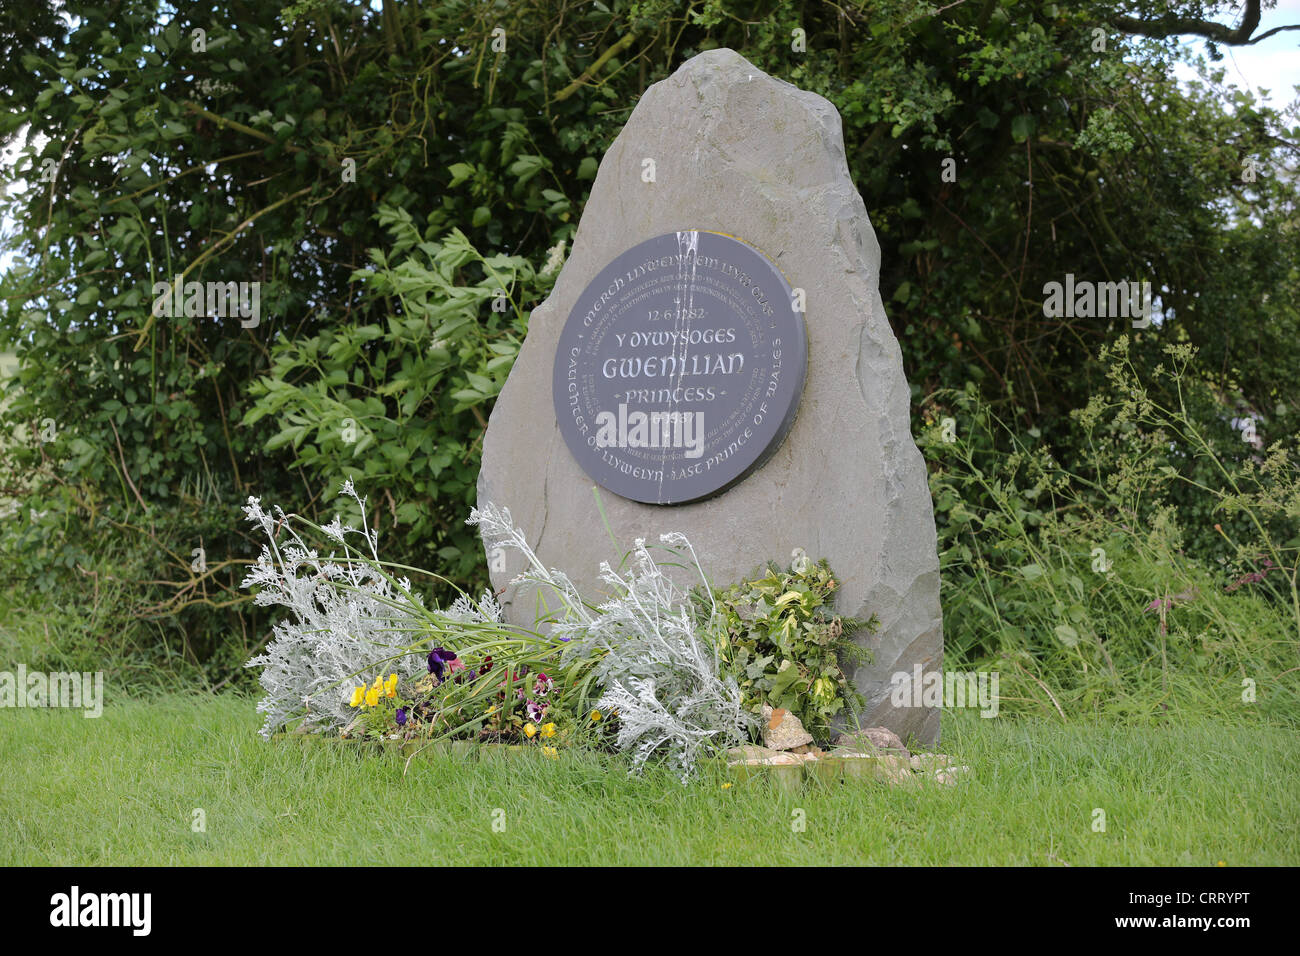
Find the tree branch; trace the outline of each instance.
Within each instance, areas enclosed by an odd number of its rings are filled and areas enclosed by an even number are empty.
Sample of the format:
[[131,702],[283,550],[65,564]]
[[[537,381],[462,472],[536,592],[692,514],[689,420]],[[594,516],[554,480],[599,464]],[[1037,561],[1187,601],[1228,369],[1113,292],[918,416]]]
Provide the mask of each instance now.
[[[191,262],[179,276],[182,280],[192,272],[204,261],[233,242],[240,232],[253,224],[257,219],[282,205],[310,192],[312,187],[308,186],[273,203],[255,213],[239,224],[232,230],[210,245]],[[138,331],[134,351],[139,351],[143,344],[145,337],[154,325],[158,316],[152,312],[144,326]]]
[[1182,17],[1172,12],[1149,20],[1125,16],[1116,17],[1112,22],[1122,32],[1160,39],[1180,35],[1197,35],[1216,43],[1235,46],[1252,45],[1281,31],[1300,29],[1300,24],[1274,28],[1256,37],[1252,37],[1261,19],[1260,0],[1246,0],[1244,13],[1240,24],[1235,28],[1210,20],[1193,17]]
[[600,70],[607,61],[630,46],[635,38],[635,32],[629,31],[600,55],[587,69],[563,89],[554,96],[552,102],[560,102],[568,98],[578,91],[582,86]]

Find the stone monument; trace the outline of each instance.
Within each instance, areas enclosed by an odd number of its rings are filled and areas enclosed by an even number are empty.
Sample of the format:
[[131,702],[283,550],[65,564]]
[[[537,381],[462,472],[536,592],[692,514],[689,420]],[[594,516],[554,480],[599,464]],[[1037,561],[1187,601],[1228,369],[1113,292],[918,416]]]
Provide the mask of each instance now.
[[[571,249],[550,296],[531,316],[528,336],[489,420],[477,497],[508,508],[543,562],[566,571],[589,601],[603,595],[598,563],[620,558],[602,525],[593,486],[621,548],[671,530],[687,534],[712,582],[723,586],[748,576],[769,560],[786,563],[795,547],[828,560],[841,583],[835,610],[848,616],[880,618],[880,631],[863,639],[874,658],[852,676],[869,701],[861,720],[932,746],[939,738],[939,709],[891,707],[891,677],[940,669],[942,641],[936,537],[925,466],[910,434],[908,385],[878,289],[879,249],[861,198],[849,178],[838,113],[827,100],[769,76],[729,49],[701,53],[648,89],[602,161]],[[503,599],[509,619],[531,625],[535,604],[507,589]],[[503,589],[520,569],[511,555],[492,570],[493,585]]]

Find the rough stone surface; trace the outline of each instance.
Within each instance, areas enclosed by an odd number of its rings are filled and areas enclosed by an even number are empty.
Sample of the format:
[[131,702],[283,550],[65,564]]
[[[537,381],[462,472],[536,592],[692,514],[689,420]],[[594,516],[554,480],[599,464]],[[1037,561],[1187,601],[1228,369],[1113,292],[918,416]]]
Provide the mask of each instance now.
[[771,757],[753,757],[729,761],[729,766],[743,765],[748,766],[777,766],[800,765],[804,762],[803,756],[791,753],[773,752]]
[[[637,536],[652,542],[667,531],[687,532],[710,579],[719,585],[741,580],[770,559],[781,560],[796,547],[829,560],[841,583],[836,610],[847,615],[880,617],[880,631],[862,638],[875,657],[852,676],[869,701],[862,720],[933,745],[939,737],[938,709],[891,707],[890,676],[920,664],[924,673],[941,667],[942,637],[935,529],[924,464],[909,431],[909,390],[878,288],[880,253],[864,204],[848,174],[839,115],[827,100],[764,74],[733,50],[703,52],[647,90],[601,164],[570,253],[548,300],[533,312],[527,339],[493,412],[483,444],[478,500],[508,507],[544,563],[564,569],[591,601],[605,593],[598,562],[617,559]],[[559,333],[579,294],[608,261],[646,238],[684,229],[716,230],[746,239],[778,265],[793,288],[806,290],[809,367],[797,418],[783,444],[764,466],[719,497],[672,508],[640,504],[604,492],[601,497],[618,549],[604,532],[590,482],[568,450],[557,426],[551,395],[553,366]],[[531,625],[537,608],[534,595],[504,594],[508,619]],[[495,587],[504,588],[523,565],[510,553],[492,576]],[[655,182],[642,182],[643,159],[655,160]]]
[[753,745],[745,745],[740,747],[732,748],[727,751],[727,758],[729,763],[740,763],[764,761],[780,756],[780,752],[764,747]]
[[780,751],[752,745],[727,750],[727,767],[729,772],[740,779],[767,775],[784,788],[795,791],[807,780],[818,780],[824,783],[871,781],[908,789],[926,787],[952,787],[971,776],[970,767],[953,765],[952,758],[940,754],[906,755],[845,750],[828,753],[803,752],[803,747],[790,751]]
[[930,781],[937,785],[954,786],[969,775],[971,768],[964,766],[951,766],[929,775]]
[[942,754],[927,753],[912,756],[910,762],[913,769],[918,772],[935,772],[951,768],[954,762],[952,757]]
[[777,751],[787,751],[812,743],[814,739],[795,715],[783,709],[774,709],[765,704],[762,710],[762,734],[764,746]]
[[906,758],[895,755],[884,755],[874,758],[871,764],[874,778],[882,782],[896,786],[915,786],[919,782]]
[[815,744],[804,744],[791,748],[792,753],[810,755],[815,758],[819,759],[825,756],[825,752]]
[[900,767],[894,767],[882,770],[878,778],[884,782],[894,786],[913,787],[918,786],[919,782],[916,775],[908,768]]
[[897,734],[887,728],[881,727],[871,727],[839,734],[833,742],[836,746],[863,749],[888,753],[897,753],[910,757],[909,752]]

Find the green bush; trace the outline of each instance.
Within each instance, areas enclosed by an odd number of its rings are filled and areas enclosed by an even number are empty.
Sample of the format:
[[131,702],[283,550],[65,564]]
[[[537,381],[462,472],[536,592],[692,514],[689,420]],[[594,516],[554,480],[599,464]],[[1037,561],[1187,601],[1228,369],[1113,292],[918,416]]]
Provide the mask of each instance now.
[[[946,657],[1000,672],[1004,708],[1069,718],[1102,713],[1144,720],[1182,711],[1240,716],[1262,714],[1295,723],[1300,710],[1293,668],[1300,645],[1297,557],[1300,552],[1300,472],[1292,451],[1279,442],[1266,453],[1236,461],[1221,456],[1181,404],[1162,405],[1160,392],[1188,395],[1203,387],[1191,374],[1192,351],[1170,346],[1155,382],[1143,383],[1132,364],[1130,343],[1124,338],[1101,355],[1110,370],[1109,387],[1073,417],[1082,444],[1093,452],[1080,466],[1066,467],[1031,433],[1016,432],[969,391],[941,396],[964,428],[955,441],[945,441],[940,424],[928,430],[922,443],[935,465],[930,478],[940,536]],[[1176,489],[1190,486],[1206,512],[1239,519],[1230,559],[1198,554],[1187,548],[1183,509],[1172,503]],[[1218,476],[1211,485],[1200,480],[1209,470]]]
[[[1042,284],[1067,274],[1153,280],[1161,306],[1159,333],[1200,347],[1207,399],[1187,411],[1213,441],[1230,441],[1225,403],[1257,411],[1267,440],[1298,431],[1300,411],[1288,389],[1299,360],[1293,121],[1207,71],[1203,87],[1177,85],[1173,39],[1109,32],[1105,54],[1092,50],[1093,27],[1113,21],[1111,3],[920,4],[912,0],[800,7],[768,0],[610,0],[606,3],[308,0],[283,5],[214,0],[200,17],[159,0],[66,0],[59,17],[9,4],[0,17],[0,136],[16,148],[16,162],[0,171],[4,212],[20,229],[2,242],[9,266],[0,284],[0,345],[20,363],[0,405],[0,497],[23,505],[0,531],[1,584],[28,601],[80,602],[87,569],[102,567],[122,584],[122,607],[105,641],[130,633],[169,661],[176,633],[214,683],[229,677],[230,646],[263,640],[268,619],[241,602],[238,583],[255,547],[233,518],[250,493],[297,502],[314,518],[324,505],[312,493],[351,474],[390,487],[371,501],[406,563],[439,565],[468,587],[484,570],[459,520],[472,491],[482,427],[533,306],[549,287],[540,264],[573,235],[596,167],[644,90],[698,52],[727,45],[767,72],[825,96],[841,111],[846,158],[882,245],[881,287],[917,400],[968,383],[1021,432],[1034,427],[1062,461],[1083,461],[1088,451],[1068,417],[1106,382],[1095,352],[1120,331],[1109,320],[1048,320],[1041,314]],[[256,328],[208,315],[153,316],[151,286],[181,274],[188,281],[259,281],[262,309]],[[1169,490],[1195,551],[1246,568],[1197,509],[1207,502],[1187,484]],[[1242,161],[1258,160],[1262,174],[1244,183]],[[1243,516],[1218,521],[1235,542]],[[1153,351],[1134,357],[1146,374],[1158,360]],[[493,311],[497,287],[506,290],[507,311]],[[195,548],[205,551],[207,571],[193,569]]]
[[861,621],[836,615],[830,610],[837,584],[825,559],[814,563],[805,556],[797,556],[790,570],[771,565],[764,573],[715,593],[721,617],[714,637],[724,668],[734,675],[742,691],[745,708],[757,715],[764,705],[791,711],[820,742],[830,738],[832,719],[843,711],[854,718],[862,700],[842,668],[866,661],[870,655],[853,640],[857,630],[875,631],[878,620]]
[[381,207],[379,217],[392,236],[391,248],[371,251],[372,266],[355,274],[375,320],[363,325],[347,321],[301,339],[278,338],[272,348],[272,367],[248,392],[255,401],[242,422],[249,426],[266,417],[284,426],[265,443],[267,453],[290,447],[297,456],[291,464],[313,474],[352,478],[388,503],[387,513],[377,512],[400,531],[399,548],[405,562],[436,567],[474,593],[486,577],[481,544],[464,519],[475,502],[480,444],[492,403],[502,387],[526,332],[528,313],[548,292],[556,270],[540,271],[521,256],[481,256],[458,229],[437,240],[433,224],[422,234],[406,210]]

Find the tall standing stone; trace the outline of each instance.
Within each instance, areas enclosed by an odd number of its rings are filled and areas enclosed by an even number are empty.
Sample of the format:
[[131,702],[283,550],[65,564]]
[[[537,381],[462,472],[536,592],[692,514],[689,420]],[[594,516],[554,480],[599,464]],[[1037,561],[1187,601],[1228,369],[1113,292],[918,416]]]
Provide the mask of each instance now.
[[[841,582],[836,610],[847,616],[880,617],[880,632],[863,639],[875,658],[853,675],[868,700],[863,726],[884,726],[929,746],[939,739],[939,709],[891,707],[891,675],[940,668],[942,639],[936,536],[925,466],[910,434],[908,385],[878,289],[880,251],[864,205],[848,174],[839,115],[827,100],[764,74],[733,50],[721,49],[700,54],[647,90],[600,165],[570,253],[548,299],[533,312],[525,343],[491,416],[483,444],[478,500],[508,507],[544,563],[564,569],[590,601],[603,595],[598,563],[619,558],[601,522],[590,478],[567,445],[553,401],[558,347],[571,315],[612,260],[646,241],[694,230],[739,238],[771,261],[806,304],[807,368],[792,426],[774,439],[768,460],[713,497],[687,504],[646,504],[603,490],[600,498],[620,547],[673,530],[687,533],[713,583],[740,581],[770,559],[785,563],[795,547],[828,560]],[[506,591],[508,617],[531,625],[535,598]],[[495,587],[505,587],[520,568],[512,554],[492,573]]]

